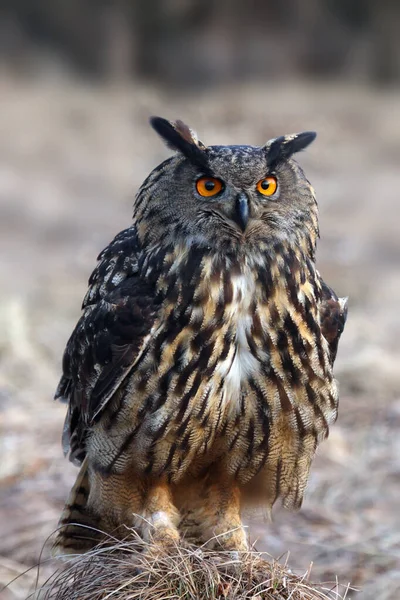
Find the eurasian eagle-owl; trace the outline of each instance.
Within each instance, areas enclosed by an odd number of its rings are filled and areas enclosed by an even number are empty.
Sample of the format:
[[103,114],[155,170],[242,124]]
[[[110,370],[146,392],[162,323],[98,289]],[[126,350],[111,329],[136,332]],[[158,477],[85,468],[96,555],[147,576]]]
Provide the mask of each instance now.
[[125,536],[130,526],[155,543],[166,544],[184,537],[200,543],[214,537],[225,549],[246,550],[247,542],[241,519],[241,509],[253,501],[269,510],[279,497],[287,509],[300,507],[315,449],[337,417],[338,395],[332,369],[348,306],[324,282],[315,267],[315,251],[318,234],[317,206],[314,191],[292,155],[312,143],[316,134],[309,132],[272,139],[263,146],[205,146],[185,124],[154,117],[150,124],[176,153],[153,170],[136,194],[132,226],[120,233],[100,255],[83,302],[83,313],[65,349],[62,377],[55,396],[69,403],[63,437],[64,449],[81,469],[62,516],[56,546],[57,552],[82,552],[99,540],[94,529]]

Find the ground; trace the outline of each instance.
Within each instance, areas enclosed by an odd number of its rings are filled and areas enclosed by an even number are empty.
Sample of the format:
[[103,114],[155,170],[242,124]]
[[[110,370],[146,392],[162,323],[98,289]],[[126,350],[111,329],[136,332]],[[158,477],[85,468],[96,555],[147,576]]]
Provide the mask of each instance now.
[[[299,159],[316,190],[320,208],[321,239],[318,250],[318,266],[325,280],[341,295],[349,295],[349,320],[341,342],[336,369],[341,391],[340,414],[328,440],[319,449],[302,509],[294,515],[276,506],[271,524],[257,515],[249,516],[249,533],[257,548],[288,559],[290,566],[302,574],[313,563],[311,579],[339,582],[363,589],[363,593],[348,592],[347,598],[392,600],[400,596],[400,520],[398,507],[400,494],[400,398],[399,394],[400,330],[398,299],[400,288],[400,244],[398,206],[400,143],[400,99],[398,91],[374,91],[363,87],[298,83],[258,85],[188,94],[161,91],[140,86],[96,88],[74,82],[22,82],[3,80],[0,120],[0,337],[0,586],[36,562],[47,536],[53,531],[77,470],[63,458],[59,439],[66,407],[51,401],[60,373],[62,350],[79,315],[80,305],[97,254],[117,232],[130,224],[133,194],[151,169],[169,154],[146,123],[151,114],[186,120],[206,143],[262,143],[275,135],[311,129],[320,133],[316,141]],[[25,598],[36,573],[23,576],[2,598]]]

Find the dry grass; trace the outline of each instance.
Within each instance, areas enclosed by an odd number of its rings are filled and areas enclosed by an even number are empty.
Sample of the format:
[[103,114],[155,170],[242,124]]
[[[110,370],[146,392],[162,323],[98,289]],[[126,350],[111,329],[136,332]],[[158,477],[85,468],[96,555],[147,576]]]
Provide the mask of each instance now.
[[100,546],[82,556],[70,557],[66,566],[56,571],[40,589],[30,596],[44,600],[103,600],[110,598],[117,600],[211,600],[219,598],[230,600],[343,600],[347,595],[348,590],[337,583],[314,584],[309,581],[311,568],[302,576],[297,576],[284,564],[280,564],[264,553],[253,551],[241,555],[191,546],[177,546],[167,552],[156,552],[154,547],[138,539],[133,542],[119,542],[111,546]]

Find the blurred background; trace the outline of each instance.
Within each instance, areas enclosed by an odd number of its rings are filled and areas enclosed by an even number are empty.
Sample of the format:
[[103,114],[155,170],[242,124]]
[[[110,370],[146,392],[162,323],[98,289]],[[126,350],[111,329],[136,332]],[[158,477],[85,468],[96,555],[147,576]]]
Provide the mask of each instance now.
[[[400,283],[400,243],[398,202],[400,147],[400,3],[396,0],[218,0],[0,0],[0,511],[0,586],[36,563],[47,537],[54,529],[77,470],[62,457],[60,437],[65,407],[51,401],[60,373],[63,348],[80,313],[80,305],[97,253],[122,229],[130,225],[132,197],[145,177],[169,153],[147,125],[150,114],[187,121],[207,144],[241,143],[260,144],[277,135],[311,129],[319,133],[314,145],[298,158],[315,188],[320,207],[321,236],[317,263],[325,279],[341,296],[349,295],[349,319],[342,339],[336,370],[341,389],[340,415],[328,441],[322,445],[315,460],[303,508],[295,515],[276,507],[272,523],[250,518],[250,534],[259,549],[286,560],[295,571],[305,573],[312,561],[311,579],[322,581],[344,595],[348,582],[362,592],[347,591],[347,598],[391,600],[400,599],[400,321],[398,314]],[[29,572],[0,594],[5,599],[26,598],[35,581],[36,571]],[[39,578],[44,579],[55,566],[45,561]],[[50,555],[45,546],[43,560]]]

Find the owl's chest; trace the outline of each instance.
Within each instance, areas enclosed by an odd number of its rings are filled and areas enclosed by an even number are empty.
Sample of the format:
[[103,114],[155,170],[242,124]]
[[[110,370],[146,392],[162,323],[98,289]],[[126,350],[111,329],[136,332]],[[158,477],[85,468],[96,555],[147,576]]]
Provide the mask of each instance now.
[[[264,363],[270,359],[267,354],[257,347],[254,341],[254,322],[260,322],[260,300],[255,278],[252,272],[246,271],[229,278],[229,297],[220,318],[219,327],[216,327],[215,340],[215,347],[221,347],[220,361],[216,361],[214,377],[218,382],[222,391],[223,400],[233,406],[238,406],[243,392],[247,386],[249,379],[256,377],[260,372]],[[213,297],[211,293],[209,302],[213,303]],[[225,346],[229,339],[229,347]]]
[[[242,410],[245,403],[268,397],[272,403],[283,385],[289,389],[291,380],[299,379],[299,359],[295,355],[295,348],[304,353],[304,347],[312,348],[311,334],[303,324],[300,310],[306,294],[313,293],[306,278],[288,267],[282,256],[266,263],[263,256],[258,255],[251,260],[247,257],[240,261],[216,261],[214,257],[205,257],[196,264],[194,260],[184,269],[177,269],[175,262],[167,278],[160,280],[160,288],[165,294],[165,303],[149,349],[137,375],[139,388],[145,386],[144,392],[155,406],[160,406],[167,402],[181,407],[181,415],[190,408],[202,414],[206,406],[224,406]],[[310,361],[314,364],[317,357],[311,356]]]

